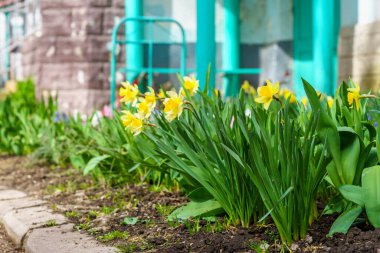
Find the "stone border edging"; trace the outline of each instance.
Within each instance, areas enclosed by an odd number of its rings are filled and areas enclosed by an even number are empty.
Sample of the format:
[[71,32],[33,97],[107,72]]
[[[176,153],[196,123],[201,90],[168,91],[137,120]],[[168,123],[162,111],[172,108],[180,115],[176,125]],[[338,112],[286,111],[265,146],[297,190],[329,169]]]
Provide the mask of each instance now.
[[[6,188],[0,185],[0,222],[4,227],[7,234],[15,244],[23,248],[26,253],[114,253],[118,252],[115,248],[103,245],[98,242],[88,235],[73,230],[74,224],[68,222],[63,215],[54,213],[47,206],[47,202],[29,197],[23,192]],[[50,221],[54,221],[55,225],[50,227],[46,224]]]

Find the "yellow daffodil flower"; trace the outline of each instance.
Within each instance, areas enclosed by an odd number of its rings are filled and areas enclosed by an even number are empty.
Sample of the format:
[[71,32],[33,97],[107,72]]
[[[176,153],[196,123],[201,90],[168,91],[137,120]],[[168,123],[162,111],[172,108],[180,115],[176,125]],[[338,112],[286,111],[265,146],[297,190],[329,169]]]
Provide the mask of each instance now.
[[123,82],[121,83],[123,87],[120,88],[119,94],[121,98],[121,102],[129,103],[134,104],[138,101],[137,100],[139,93],[138,87],[134,85],[132,85],[127,81],[128,82]]
[[303,97],[301,100],[301,102],[306,108],[308,104],[308,98],[307,97]]
[[[188,77],[189,76],[185,76],[183,79],[184,81],[184,85],[183,83],[184,88],[188,91],[189,95],[191,96],[195,95],[199,88],[199,81],[197,80],[192,76]],[[186,93],[183,89],[181,95],[185,96]]]
[[[164,103],[164,108],[165,118],[170,122],[181,115],[183,111],[183,99],[180,95],[173,91],[168,91],[167,94],[169,97],[164,100],[163,105]],[[180,91],[180,94],[183,92],[184,91]]]
[[218,89],[214,89],[215,94],[218,98],[220,94],[220,93]]
[[121,117],[122,122],[125,127],[135,135],[137,135],[141,133],[143,128],[143,121],[140,116],[139,114],[133,114],[129,111],[122,111],[123,115]]
[[158,98],[163,99],[165,98],[165,94],[162,88],[159,90],[158,97]]
[[266,85],[264,86],[259,87],[257,91],[258,91],[258,97],[254,99],[257,103],[261,103],[263,104],[265,109],[267,110],[269,107],[275,95],[278,95],[279,91],[279,82],[277,82],[274,84],[273,84],[268,80],[266,80]]
[[133,119],[129,128],[130,130],[135,136],[141,133],[143,129],[143,121],[137,114]]
[[334,100],[331,96],[328,96],[327,99],[327,103],[329,108],[331,109],[333,104]]
[[138,114],[143,118],[149,118],[151,114],[154,109],[155,105],[153,106],[149,103],[147,99],[146,98],[144,99],[140,99],[140,103],[137,106]]
[[128,128],[133,118],[133,114],[129,111],[125,111],[127,110],[123,111],[122,112],[123,115],[121,117],[122,122],[125,127]]
[[256,93],[256,92],[255,88],[251,86],[249,92],[253,97]]
[[348,102],[351,107],[355,101],[356,108],[359,109],[360,107],[360,101],[359,103],[360,95],[360,87],[356,82],[354,88],[348,88],[347,91],[348,91],[347,96]]
[[150,108],[151,106],[153,110],[156,105],[156,97],[154,89],[152,87],[148,87],[149,90],[150,91],[145,93],[145,99],[144,101]]
[[296,103],[296,101],[297,101],[295,96],[293,92],[287,89],[284,89],[280,91],[280,95],[284,97],[286,101],[288,98],[289,100],[289,102],[292,103]]
[[249,93],[250,91],[251,86],[249,82],[246,80],[245,80],[242,85],[241,88],[245,93]]
[[248,94],[255,95],[256,91],[254,87],[250,85],[250,83],[246,80],[245,80],[242,85],[241,88],[244,92]]

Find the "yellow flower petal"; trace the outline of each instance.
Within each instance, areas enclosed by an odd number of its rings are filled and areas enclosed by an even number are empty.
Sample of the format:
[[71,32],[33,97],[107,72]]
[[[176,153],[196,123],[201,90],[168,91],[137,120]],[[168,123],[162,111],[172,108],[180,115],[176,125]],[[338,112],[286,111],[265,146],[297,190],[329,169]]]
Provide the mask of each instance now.
[[[188,77],[189,76],[185,76],[183,79],[184,81],[184,85],[183,83],[184,88],[188,91],[189,95],[191,96],[195,95],[199,88],[199,81],[197,80],[192,76]],[[182,93],[184,93],[183,95],[185,96],[185,92]]]
[[122,86],[119,91],[119,94],[121,98],[120,101],[129,104],[134,104],[138,101],[137,100],[139,93],[138,87],[134,85],[132,85],[128,82],[121,82]]
[[242,85],[241,88],[245,93],[249,93],[250,91],[251,86],[249,82],[246,80],[245,80]]
[[166,93],[168,94],[169,98],[166,98],[163,103],[164,104],[164,108],[165,118],[170,122],[176,118],[180,117],[183,111],[183,98],[173,91],[170,91]]
[[272,101],[275,95],[277,95],[279,91],[279,82],[277,82],[273,85],[269,80],[265,80],[267,85],[259,87],[257,91],[259,97],[255,98],[255,101],[259,103],[263,103],[265,109],[268,109],[270,104]]
[[327,103],[329,108],[331,109],[334,101],[332,97],[330,96],[328,96],[327,99]]
[[304,97],[301,99],[301,102],[306,108],[308,104],[308,100],[307,97]]
[[128,130],[135,135],[137,135],[141,133],[143,129],[143,121],[139,114],[133,114],[129,111],[122,111],[122,114],[121,119],[123,124],[127,130]]

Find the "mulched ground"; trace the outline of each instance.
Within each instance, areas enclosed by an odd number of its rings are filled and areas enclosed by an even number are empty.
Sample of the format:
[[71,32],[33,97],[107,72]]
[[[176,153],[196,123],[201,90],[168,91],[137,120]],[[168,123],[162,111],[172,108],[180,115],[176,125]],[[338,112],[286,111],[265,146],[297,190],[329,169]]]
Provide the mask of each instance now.
[[[215,223],[199,220],[185,223],[169,222],[164,217],[176,207],[186,202],[186,198],[177,192],[157,192],[147,185],[127,185],[122,188],[113,189],[100,185],[94,185],[92,180],[71,169],[51,168],[44,166],[27,166],[27,159],[23,157],[16,157],[0,156],[0,185],[4,185],[25,191],[32,195],[42,198],[48,201],[53,209],[64,214],[75,224],[75,228],[86,231],[104,243],[116,246],[123,252],[254,252],[266,247],[271,252],[277,252],[281,250],[280,240],[274,225],[260,226],[254,226],[249,229],[231,227],[226,219],[221,218]],[[290,248],[295,252],[376,252],[380,247],[380,229],[374,230],[366,225],[352,228],[347,235],[340,234],[330,238],[325,237],[335,217],[327,216],[312,225],[305,240],[293,244]],[[1,238],[2,234],[0,228],[0,251],[2,246]],[[19,251],[7,251],[6,247],[2,252],[21,252]],[[282,248],[286,251],[291,249]],[[127,224],[123,223],[125,219]]]

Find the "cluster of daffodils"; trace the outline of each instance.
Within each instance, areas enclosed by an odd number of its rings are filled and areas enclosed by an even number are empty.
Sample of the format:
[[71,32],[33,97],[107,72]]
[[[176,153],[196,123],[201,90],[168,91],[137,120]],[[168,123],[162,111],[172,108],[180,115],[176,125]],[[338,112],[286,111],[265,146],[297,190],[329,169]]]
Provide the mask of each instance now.
[[[293,92],[288,89],[280,89],[279,81],[273,84],[270,80],[266,80],[266,85],[257,88],[257,93],[253,86],[250,85],[248,81],[244,81],[241,88],[245,93],[253,95],[255,102],[262,104],[266,111],[274,100],[280,101],[280,98],[287,100],[291,103],[297,103],[297,99]],[[356,108],[359,108],[359,98],[363,96],[360,95],[360,86],[356,83],[354,88],[349,88],[348,91],[348,97],[347,97],[349,105],[352,106],[355,102]],[[326,100],[328,107],[332,108],[334,100],[331,96],[327,96],[317,92],[317,94],[321,100]],[[306,108],[308,105],[308,101],[307,97],[303,97],[300,101]]]
[[140,96],[140,93],[136,85],[132,85],[128,82],[123,82],[119,92],[121,99],[119,100],[132,108],[137,108],[137,112],[133,113],[129,110],[122,111],[123,115],[122,114],[121,119],[125,127],[129,130],[135,135],[140,134],[143,128],[143,123],[144,119],[149,118],[154,109],[156,105],[156,98],[154,90],[150,87],[149,90],[144,96]]
[[157,101],[162,100],[164,116],[170,122],[181,116],[184,108],[185,98],[188,96],[192,96],[196,94],[199,88],[199,81],[192,77],[184,77],[183,82],[183,86],[178,93],[174,91],[165,92],[161,89],[157,96],[153,88],[149,87],[149,91],[142,94],[140,93],[138,88],[136,85],[132,85],[128,82],[123,82],[119,92],[121,102],[128,106],[129,110],[123,110],[122,113],[121,119],[125,128],[135,135],[140,134],[146,125],[150,125],[149,120],[152,114],[157,107]]
[[247,80],[245,80],[242,85],[241,88],[246,94],[250,94],[254,96],[255,96],[256,92],[255,88],[252,86],[250,84]]
[[267,110],[274,99],[275,100],[280,101],[280,97],[282,97],[286,100],[289,100],[290,103],[296,103],[297,101],[295,96],[293,92],[287,89],[280,89],[280,84],[281,83],[277,82],[273,84],[270,80],[266,80],[266,85],[258,87],[256,95],[256,90],[250,85],[248,81],[244,81],[244,82],[241,87],[243,91],[247,94],[252,94],[255,98],[255,102],[262,104],[263,104],[263,107]]

